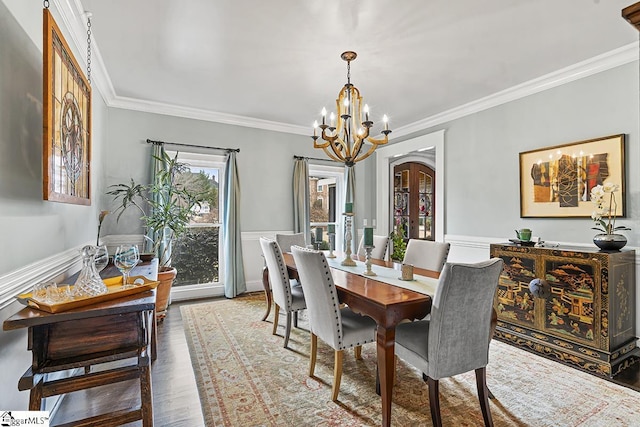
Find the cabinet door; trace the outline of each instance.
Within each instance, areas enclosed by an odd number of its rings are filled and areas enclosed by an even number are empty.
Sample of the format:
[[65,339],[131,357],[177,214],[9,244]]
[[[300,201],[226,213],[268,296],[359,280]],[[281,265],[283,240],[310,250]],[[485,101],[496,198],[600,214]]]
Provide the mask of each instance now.
[[537,265],[537,256],[525,253],[517,254],[496,251],[491,255],[494,257],[500,257],[504,262],[504,267],[499,279],[498,289],[496,295],[495,308],[499,319],[511,323],[533,328],[536,323],[536,300],[530,292],[529,287],[530,281],[536,277]]
[[579,342],[592,347],[600,347],[600,337],[599,330],[600,320],[596,314],[599,308],[599,302],[596,296],[600,294],[600,281],[601,269],[600,262],[594,258],[579,258],[548,256],[542,256],[543,276],[550,286],[550,296],[545,300],[544,309],[544,321],[541,329],[548,334],[572,341]]

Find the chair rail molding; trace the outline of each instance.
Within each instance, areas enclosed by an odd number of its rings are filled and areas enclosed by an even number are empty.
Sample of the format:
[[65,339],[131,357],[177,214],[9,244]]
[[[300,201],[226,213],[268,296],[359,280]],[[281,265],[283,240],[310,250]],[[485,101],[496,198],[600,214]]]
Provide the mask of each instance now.
[[0,277],[0,310],[12,303],[17,295],[27,292],[32,288],[33,284],[44,281],[58,281],[69,275],[70,270],[74,272],[80,269],[81,259],[80,250],[85,244],[69,249],[25,266],[11,272]]

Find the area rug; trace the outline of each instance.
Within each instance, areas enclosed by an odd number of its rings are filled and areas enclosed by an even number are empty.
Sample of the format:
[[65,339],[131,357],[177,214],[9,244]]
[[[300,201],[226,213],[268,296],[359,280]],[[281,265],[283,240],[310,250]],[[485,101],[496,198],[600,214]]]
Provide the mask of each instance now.
[[[279,336],[272,335],[272,323],[261,321],[265,308],[263,296],[255,294],[235,299],[181,306],[182,316],[206,426],[377,426],[381,424],[381,400],[375,392],[376,354],[374,344],[365,345],[362,352],[363,360],[355,360],[351,351],[344,355],[343,376],[337,403],[331,402],[331,387],[333,372],[333,350],[319,340],[316,370],[314,378],[308,377],[309,334],[304,315],[299,322],[299,328],[292,328],[288,349],[283,348],[284,314],[280,317]],[[586,426],[640,426],[640,393],[494,340],[491,345],[487,377],[488,385],[496,399],[489,401],[495,426]],[[397,366],[397,379],[394,389],[392,411],[392,426],[431,426],[427,385],[422,379],[420,372],[400,360]],[[441,412],[444,426],[483,426],[473,372],[440,381]]]

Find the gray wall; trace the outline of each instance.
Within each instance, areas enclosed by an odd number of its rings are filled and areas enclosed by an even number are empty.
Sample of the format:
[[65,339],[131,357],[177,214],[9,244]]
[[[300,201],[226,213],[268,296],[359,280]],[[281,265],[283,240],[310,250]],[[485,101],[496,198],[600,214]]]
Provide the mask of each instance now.
[[[237,159],[241,189],[242,232],[278,230],[293,230],[293,204],[292,191],[293,155],[323,157],[312,148],[312,141],[310,137],[182,118],[127,110],[111,109],[109,113],[108,152],[106,156],[107,185],[127,182],[131,176],[137,181],[148,182],[151,145],[146,143],[146,139],[158,140],[215,147],[240,148]],[[117,224],[112,216],[106,219],[104,225],[106,234],[126,234],[139,231],[137,221],[127,222],[124,216]],[[224,155],[224,152],[208,151],[212,153]],[[106,203],[111,205],[111,201],[107,196]]]
[[544,240],[592,244],[592,238],[597,232],[591,229],[593,222],[589,219],[520,218],[519,191],[519,152],[617,134],[626,134],[626,185],[627,219],[618,222],[633,228],[625,233],[631,247],[640,245],[640,181],[638,161],[640,154],[638,146],[640,117],[638,61],[585,78],[431,128],[410,137],[445,129],[445,235],[515,238],[514,228],[529,227]]
[[[42,192],[42,4],[37,2],[1,1],[0,9],[0,278],[20,268],[48,257],[95,240],[99,208],[95,196],[104,192],[103,143],[106,132],[105,124],[107,113],[106,106],[98,93],[94,90],[93,103],[92,206],[81,206],[43,201]],[[3,379],[0,383],[0,409],[27,409],[28,393],[17,391],[18,379],[30,364],[31,357],[27,350],[26,330],[0,333],[0,370]],[[0,311],[0,323],[21,307],[18,303],[12,303]],[[85,56],[74,52],[80,63]],[[60,23],[59,16],[52,10],[56,21]]]

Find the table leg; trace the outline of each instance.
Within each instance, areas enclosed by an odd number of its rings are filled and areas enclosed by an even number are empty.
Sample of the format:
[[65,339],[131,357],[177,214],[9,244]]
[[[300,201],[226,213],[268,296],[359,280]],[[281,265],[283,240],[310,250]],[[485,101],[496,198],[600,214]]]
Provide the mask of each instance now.
[[382,406],[382,426],[386,427],[391,425],[391,405],[394,380],[394,357],[395,335],[395,326],[387,328],[377,325],[377,354]]
[[266,311],[261,321],[265,321],[269,316],[272,304],[272,297],[269,282],[268,270],[266,266],[263,268],[262,281],[264,289],[267,306]]

